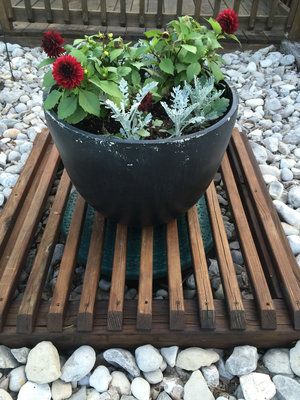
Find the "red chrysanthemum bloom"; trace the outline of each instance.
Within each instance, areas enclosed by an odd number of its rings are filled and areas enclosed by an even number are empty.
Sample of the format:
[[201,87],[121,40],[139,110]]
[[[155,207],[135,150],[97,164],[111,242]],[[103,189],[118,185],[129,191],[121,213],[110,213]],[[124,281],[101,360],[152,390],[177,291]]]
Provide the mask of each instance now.
[[76,58],[70,55],[63,55],[56,60],[53,64],[53,68],[52,73],[54,78],[58,85],[66,89],[72,89],[79,86],[81,82],[84,78],[84,71],[81,65]]
[[63,42],[64,44],[64,40],[62,37],[59,32],[53,31],[48,31],[44,33],[41,46],[42,48],[49,57],[53,57],[56,58],[60,56],[65,50],[62,46]]
[[234,10],[232,9],[226,9],[219,13],[219,14],[216,19],[218,21],[222,28],[223,32],[227,33],[228,34],[232,34],[236,32],[238,28],[239,24],[238,20],[238,16]]
[[138,107],[138,110],[143,112],[147,112],[150,108],[152,104],[153,98],[152,93],[149,92],[143,99]]

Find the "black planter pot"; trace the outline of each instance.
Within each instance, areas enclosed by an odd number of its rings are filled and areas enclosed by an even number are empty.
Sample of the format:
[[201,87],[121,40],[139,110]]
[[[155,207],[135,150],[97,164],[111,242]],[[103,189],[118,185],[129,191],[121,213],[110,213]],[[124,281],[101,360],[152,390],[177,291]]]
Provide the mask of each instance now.
[[107,217],[119,223],[133,225],[144,225],[165,223],[188,210],[199,198],[204,193],[215,174],[220,164],[229,141],[236,118],[238,106],[238,98],[236,92],[227,84],[226,97],[230,98],[230,105],[227,113],[212,126],[204,130],[177,138],[154,140],[124,140],[104,135],[97,135],[83,131],[59,120],[54,112],[45,111],[46,120],[52,136],[71,179],[79,193],[97,210]]

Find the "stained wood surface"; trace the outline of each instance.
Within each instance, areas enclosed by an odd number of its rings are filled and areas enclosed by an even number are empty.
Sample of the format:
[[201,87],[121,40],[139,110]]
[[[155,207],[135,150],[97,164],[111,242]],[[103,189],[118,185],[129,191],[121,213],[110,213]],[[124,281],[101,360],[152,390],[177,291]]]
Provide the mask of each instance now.
[[215,310],[212,291],[210,282],[210,278],[208,274],[208,269],[205,252],[203,244],[200,225],[196,206],[193,206],[188,212],[187,216],[188,218],[190,244],[194,267],[194,275],[196,284],[199,307],[200,323],[202,328],[207,329],[215,329]]
[[137,329],[146,330],[150,330],[152,323],[152,317],[153,277],[153,226],[142,228],[141,252],[140,263],[140,271],[139,284],[138,299],[137,322]]
[[231,329],[246,329],[246,323],[245,312],[241,295],[233,262],[225,229],[214,183],[212,181],[206,192],[214,239],[222,281],[228,307]]
[[93,327],[94,312],[97,290],[99,283],[101,269],[101,265],[103,249],[104,233],[105,219],[100,213],[96,213],[94,219],[92,234],[90,242],[89,249],[82,290],[78,315],[77,328],[80,331],[91,331]]
[[113,267],[110,292],[108,314],[107,328],[110,330],[115,330],[119,331],[122,330],[123,316],[123,310],[125,290],[126,263],[127,247],[127,227],[124,225],[118,225],[116,234]]

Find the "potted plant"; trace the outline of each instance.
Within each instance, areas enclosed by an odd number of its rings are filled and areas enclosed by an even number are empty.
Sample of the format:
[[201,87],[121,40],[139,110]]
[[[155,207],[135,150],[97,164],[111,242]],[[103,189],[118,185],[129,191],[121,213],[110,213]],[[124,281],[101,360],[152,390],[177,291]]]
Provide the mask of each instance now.
[[65,45],[59,33],[51,31],[44,34],[42,46],[49,57],[42,62],[41,66],[52,64],[52,68],[45,74],[43,84],[45,89],[44,102],[46,120],[52,136],[72,181],[78,191],[94,208],[113,220],[125,224],[138,224],[143,225],[164,223],[183,213],[193,205],[205,191],[217,171],[229,141],[236,117],[238,105],[237,95],[225,80],[220,68],[222,60],[217,51],[221,48],[220,39],[233,38],[238,24],[237,17],[233,10],[225,10],[215,19],[206,20],[208,27],[187,16],[181,17],[169,23],[165,31],[153,30],[145,32],[145,38],[133,43],[126,43],[119,37],[101,33],[75,40],[73,45]]

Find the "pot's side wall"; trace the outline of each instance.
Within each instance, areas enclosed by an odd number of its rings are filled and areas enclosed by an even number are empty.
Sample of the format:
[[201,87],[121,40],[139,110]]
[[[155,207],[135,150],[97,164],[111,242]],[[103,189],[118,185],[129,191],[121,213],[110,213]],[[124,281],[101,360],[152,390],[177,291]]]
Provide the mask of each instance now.
[[124,224],[140,224],[144,225],[166,222],[184,212],[193,205],[204,192],[214,176],[219,166],[229,141],[236,117],[237,109],[233,116],[217,129],[203,136],[185,137],[177,141],[169,141],[158,143],[142,142],[111,141],[107,138],[84,135],[56,120],[46,112],[47,122],[62,159],[73,183],[79,192],[89,203],[106,216]]

